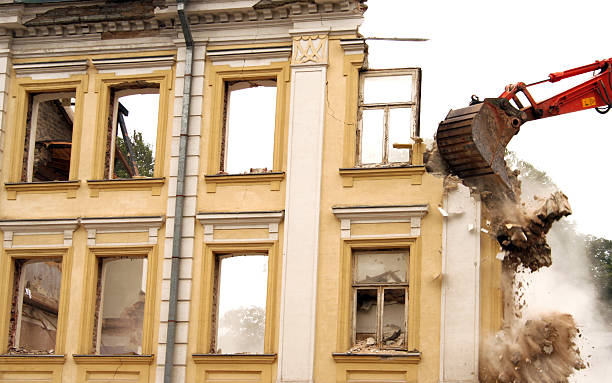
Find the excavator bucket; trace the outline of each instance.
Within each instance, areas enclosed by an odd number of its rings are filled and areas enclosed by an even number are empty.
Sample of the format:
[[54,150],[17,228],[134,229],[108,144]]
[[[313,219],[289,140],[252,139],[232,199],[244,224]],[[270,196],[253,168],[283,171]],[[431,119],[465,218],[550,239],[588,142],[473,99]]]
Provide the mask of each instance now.
[[436,137],[439,153],[449,165],[451,172],[468,181],[475,179],[501,184],[511,190],[511,187],[504,158],[506,146],[519,129],[524,120],[524,113],[512,106],[505,98],[487,98],[483,102],[461,109],[451,110],[444,121],[439,124]]

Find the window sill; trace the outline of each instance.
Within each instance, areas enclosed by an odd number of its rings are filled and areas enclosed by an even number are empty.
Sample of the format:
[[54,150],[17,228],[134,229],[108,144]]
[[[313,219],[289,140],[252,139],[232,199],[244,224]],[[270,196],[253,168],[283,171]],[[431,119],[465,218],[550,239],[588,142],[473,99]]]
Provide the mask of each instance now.
[[339,169],[339,173],[342,178],[343,187],[353,187],[354,181],[356,179],[371,179],[376,180],[393,178],[394,179],[410,179],[411,185],[420,185],[422,182],[422,175],[426,172],[425,165],[409,165],[396,167],[389,166],[385,167],[341,168]]
[[139,178],[135,179],[124,179],[102,180],[87,180],[91,198],[99,198],[99,191],[137,191],[150,190],[152,196],[160,196],[161,192],[161,189],[165,182],[165,178]]
[[236,174],[225,174],[205,175],[204,177],[206,185],[206,193],[215,193],[216,191],[217,185],[235,185],[258,184],[268,184],[271,191],[279,191],[281,182],[285,177],[285,172],[270,172],[268,173],[258,173]]
[[420,351],[411,351],[409,352],[399,352],[377,353],[332,353],[332,356],[335,362],[340,363],[378,363],[382,362],[386,363],[409,364],[418,364],[421,359],[421,355]]
[[276,359],[276,354],[192,354],[192,357],[195,364],[225,364],[223,363],[232,364],[272,364]]
[[153,360],[153,355],[88,355],[73,355],[74,362],[77,364],[121,364],[144,365],[149,365]]
[[64,364],[65,360],[65,355],[54,355],[18,354],[2,354],[0,357],[0,364],[34,364],[38,365],[45,364],[43,365],[52,364]]
[[16,200],[17,193],[34,193],[41,194],[57,192],[65,192],[67,198],[76,198],[76,191],[80,186],[80,180],[76,180],[72,181],[59,181],[35,182],[5,183],[5,188],[7,192],[7,200]]

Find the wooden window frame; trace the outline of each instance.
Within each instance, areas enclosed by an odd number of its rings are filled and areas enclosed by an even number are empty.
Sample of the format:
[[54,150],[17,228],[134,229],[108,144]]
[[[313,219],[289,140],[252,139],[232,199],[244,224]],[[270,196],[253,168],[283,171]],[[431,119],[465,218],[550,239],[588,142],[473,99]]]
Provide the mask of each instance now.
[[[357,268],[356,255],[372,253],[386,253],[393,254],[406,253],[408,256],[408,265],[410,262],[410,248],[399,248],[397,249],[382,249],[354,250],[352,254],[352,300],[351,304],[352,314],[352,345],[356,345],[356,330],[357,294],[358,290],[377,290],[377,307],[376,344],[381,349],[394,350],[392,349],[406,350],[407,341],[408,327],[410,281],[399,283],[356,283],[356,274]],[[405,293],[404,322],[405,333],[404,334],[404,346],[399,348],[387,347],[382,344],[382,339],[384,312],[384,291],[390,289],[404,289]],[[408,266],[407,270],[408,274],[410,270]]]
[[409,285],[407,299],[407,310],[406,345],[401,350],[416,351],[419,346],[420,291],[421,271],[421,237],[402,236],[393,238],[381,237],[342,239],[342,249],[339,280],[340,280],[339,301],[337,349],[339,353],[344,353],[353,346],[354,322],[354,292],[353,287],[354,253],[362,251],[401,250],[406,251],[409,255]]
[[[358,116],[357,120],[355,156],[355,164],[359,167],[391,166],[396,165],[410,164],[411,161],[403,162],[389,162],[389,114],[391,109],[396,108],[411,109],[413,113],[410,129],[410,137],[418,137],[420,134],[420,107],[421,85],[421,68],[398,68],[396,69],[374,70],[361,71],[359,75],[359,87],[357,112]],[[412,76],[412,87],[411,91],[412,97],[411,101],[401,102],[373,103],[364,103],[364,83],[366,78],[377,77],[387,77],[408,75]],[[383,110],[384,114],[383,125],[383,153],[382,162],[376,163],[362,163],[361,159],[362,145],[362,136],[363,121],[362,116],[364,110]]]

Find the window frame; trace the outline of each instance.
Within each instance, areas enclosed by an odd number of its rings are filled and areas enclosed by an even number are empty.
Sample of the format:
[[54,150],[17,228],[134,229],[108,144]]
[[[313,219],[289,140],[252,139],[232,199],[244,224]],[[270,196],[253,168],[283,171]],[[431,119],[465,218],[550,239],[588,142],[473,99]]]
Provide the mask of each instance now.
[[264,348],[262,354],[245,354],[249,356],[258,356],[274,354],[277,347],[275,340],[277,335],[278,329],[273,325],[277,319],[278,311],[277,303],[279,293],[276,288],[278,283],[279,258],[277,241],[267,241],[245,242],[207,243],[204,248],[203,267],[202,274],[204,283],[200,286],[202,299],[199,304],[199,321],[196,349],[198,354],[217,355],[243,355],[241,354],[216,354],[213,349],[215,345],[212,338],[216,338],[216,327],[213,323],[213,318],[218,316],[215,296],[219,291],[214,287],[218,286],[217,269],[217,257],[230,255],[267,255],[268,259],[267,293],[265,319]]
[[[56,259],[61,259],[62,271],[60,286],[60,297],[58,309],[58,319],[56,335],[56,342],[53,355],[61,355],[65,352],[65,347],[68,319],[68,305],[69,301],[72,258],[72,248],[60,246],[52,248],[12,248],[4,250],[1,273],[2,277],[2,281],[0,293],[0,300],[3,304],[3,308],[0,314],[0,338],[2,353],[7,355],[9,347],[11,347],[9,333],[11,329],[10,321],[15,283],[15,263],[18,261],[42,261]],[[24,355],[38,355],[32,353]]]
[[[111,137],[110,148],[116,148],[118,116],[119,110],[118,108],[119,104],[119,98],[134,95],[157,94],[161,97],[159,88],[150,88],[146,87],[144,88],[130,89],[116,90],[114,96],[113,105],[108,107],[112,107],[112,122],[113,130],[111,133]],[[115,154],[116,150],[111,150],[109,156],[109,166],[108,173],[104,175],[105,179],[111,180],[116,179],[112,177],[114,172]],[[156,133],[155,147],[152,149],[155,156],[157,153],[157,146],[159,130],[159,120],[160,116],[158,114],[158,119],[157,123],[158,129]],[[158,159],[154,156],[154,164],[156,164]],[[143,177],[146,178],[152,178],[156,175],[154,173],[153,177]],[[127,179],[138,179],[133,177]],[[129,129],[128,134],[129,136]]]
[[[207,62],[207,68],[208,86],[212,89],[209,93],[209,99],[211,111],[209,123],[211,128],[208,152],[206,175],[215,175],[222,174],[221,159],[225,124],[226,84],[230,82],[261,80],[274,80],[276,84],[276,116],[275,120],[272,169],[268,169],[268,173],[252,173],[253,175],[283,172],[287,134],[289,98],[290,66],[288,62],[274,62],[264,66],[242,67],[233,67],[226,65],[215,65],[211,62]],[[226,174],[231,177],[236,174]]]
[[[94,180],[114,181],[105,172],[108,127],[109,119],[116,117],[116,113],[111,114],[111,107],[114,109],[110,99],[113,88],[126,84],[142,82],[159,84],[159,101],[156,138],[154,155],[155,161],[153,177],[136,178],[127,180],[149,180],[163,177],[166,171],[166,145],[167,137],[170,133],[167,128],[170,117],[168,113],[170,96],[173,84],[172,79],[172,70],[161,70],[147,74],[125,75],[120,76],[106,73],[98,74],[95,83],[96,92],[98,96],[97,101],[97,115],[95,145],[92,173]],[[152,89],[145,86],[142,90]],[[138,88],[133,88],[136,93]]]
[[[377,309],[376,340],[376,344],[380,349],[391,350],[406,350],[405,347],[394,348],[382,345],[382,338],[384,314],[384,291],[390,289],[403,289],[405,293],[404,322],[404,345],[407,345],[408,331],[408,326],[410,282],[410,248],[393,248],[391,249],[381,249],[353,250],[351,255],[352,271],[351,280],[352,278],[352,300],[351,304],[352,316],[352,345],[356,345],[356,334],[357,292],[360,290],[377,290]],[[386,282],[374,283],[360,283],[356,282],[357,260],[356,254],[383,253],[393,254],[406,253],[407,255],[408,266],[406,270],[408,281],[395,283]]]
[[[12,139],[9,172],[9,183],[33,183],[22,181],[23,173],[23,160],[26,153],[25,144],[30,97],[42,94],[73,93],[75,100],[75,106],[71,144],[70,167],[68,181],[78,180],[83,115],[84,93],[87,88],[87,75],[74,75],[65,79],[35,80],[31,78],[15,78],[15,92],[16,104],[8,109],[13,111],[9,126],[14,126]],[[59,181],[41,181],[34,184],[43,183],[49,184]]]
[[354,321],[353,305],[355,300],[353,286],[354,252],[363,252],[400,249],[409,253],[409,284],[406,307],[407,313],[406,341],[405,346],[400,349],[386,348],[390,351],[416,351],[419,347],[420,290],[421,278],[421,238],[416,236],[401,236],[399,237],[379,237],[351,238],[342,240],[342,251],[340,263],[339,276],[340,284],[338,301],[339,303],[338,322],[337,349],[339,353],[344,353],[353,347]]
[[[389,162],[389,115],[391,109],[396,108],[411,109],[412,115],[410,130],[410,137],[420,137],[420,115],[421,81],[421,68],[395,68],[393,69],[375,69],[359,71],[359,79],[357,109],[357,116],[355,148],[355,166],[360,167],[395,166],[409,164],[411,160],[404,162]],[[366,78],[402,76],[403,75],[408,75],[412,76],[412,87],[411,91],[412,99],[404,102],[364,103],[364,84]],[[383,120],[383,139],[382,162],[376,163],[362,163],[361,156],[362,151],[363,125],[363,110],[383,110],[384,115]]]
[[[218,333],[220,317],[219,313],[219,309],[221,286],[221,260],[239,256],[266,256],[267,258],[268,273],[266,285],[266,297],[268,297],[269,275],[270,260],[268,252],[244,252],[240,252],[222,253],[224,252],[215,253],[214,260],[215,264],[214,277],[214,293],[212,297],[213,301],[212,317],[211,320],[213,325],[211,327],[210,349],[209,351],[216,354],[216,350],[218,347]],[[266,298],[265,324],[264,335],[264,351],[256,354],[247,354],[250,355],[261,355],[265,354],[265,344],[268,320],[267,316],[268,306],[267,308],[268,298]]]
[[156,344],[153,338],[153,334],[158,321],[155,317],[155,304],[157,297],[157,245],[144,246],[136,245],[114,246],[101,246],[89,246],[86,261],[86,273],[84,277],[84,297],[80,335],[80,350],[79,354],[97,356],[103,355],[97,352],[97,346],[94,342],[94,329],[96,329],[95,319],[96,311],[102,308],[97,303],[98,282],[100,277],[99,260],[118,258],[142,258],[146,260],[147,268],[146,293],[144,307],[144,317],[142,327],[142,356],[152,354]]

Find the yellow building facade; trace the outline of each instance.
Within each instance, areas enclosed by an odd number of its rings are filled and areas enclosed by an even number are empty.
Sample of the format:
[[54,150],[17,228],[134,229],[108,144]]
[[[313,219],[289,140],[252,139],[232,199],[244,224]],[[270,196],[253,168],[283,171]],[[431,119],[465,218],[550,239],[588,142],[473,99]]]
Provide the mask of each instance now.
[[425,145],[419,135],[421,69],[376,70],[367,68],[367,44],[358,31],[366,6],[358,0],[263,1],[36,1],[0,1],[0,227],[2,239],[0,266],[0,382],[447,382],[476,382],[483,340],[500,328],[502,312],[498,250],[480,210],[480,201],[463,185],[453,185],[425,169]]

